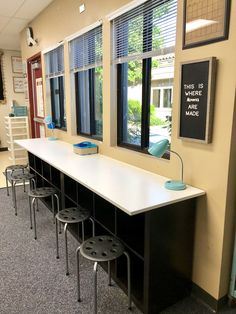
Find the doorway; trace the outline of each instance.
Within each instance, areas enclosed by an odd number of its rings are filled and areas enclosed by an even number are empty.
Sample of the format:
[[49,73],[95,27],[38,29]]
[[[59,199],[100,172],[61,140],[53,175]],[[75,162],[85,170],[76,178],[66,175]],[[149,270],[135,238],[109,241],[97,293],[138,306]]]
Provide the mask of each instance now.
[[39,53],[26,60],[27,62],[28,82],[29,94],[30,114],[31,128],[32,138],[36,138],[45,137],[44,109],[43,92],[42,68],[41,61],[41,53]]

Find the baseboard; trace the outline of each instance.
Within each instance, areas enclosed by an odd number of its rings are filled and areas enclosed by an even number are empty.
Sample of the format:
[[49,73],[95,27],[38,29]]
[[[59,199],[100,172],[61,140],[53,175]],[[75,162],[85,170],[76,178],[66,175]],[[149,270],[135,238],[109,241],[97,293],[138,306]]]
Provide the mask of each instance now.
[[210,308],[210,309],[216,313],[226,305],[224,304],[227,304],[228,299],[227,295],[224,296],[218,300],[213,297],[204,290],[195,284],[193,282],[192,289],[192,296],[193,296]]
[[7,151],[9,149],[6,147],[0,147],[0,152],[3,151]]

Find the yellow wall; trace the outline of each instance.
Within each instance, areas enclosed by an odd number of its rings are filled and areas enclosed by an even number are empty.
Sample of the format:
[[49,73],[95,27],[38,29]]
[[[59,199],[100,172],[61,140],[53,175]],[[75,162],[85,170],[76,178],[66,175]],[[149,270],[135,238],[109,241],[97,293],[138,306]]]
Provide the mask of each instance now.
[[3,51],[2,62],[2,67],[4,84],[5,88],[6,102],[5,104],[0,104],[0,135],[1,145],[2,147],[6,147],[8,146],[7,141],[7,137],[5,128],[5,124],[4,117],[9,115],[11,111],[11,107],[13,103],[13,99],[16,104],[20,105],[24,105],[25,104],[24,93],[16,93],[14,92],[13,83],[13,77],[22,76],[22,75],[17,73],[13,73],[12,68],[12,62],[11,57],[14,56],[21,56],[21,55],[20,51],[6,50],[1,50]]
[[[196,233],[194,255],[193,281],[217,299],[226,294],[228,289],[232,250],[232,236],[235,199],[234,195],[235,187],[235,149],[230,150],[235,137],[233,130],[236,74],[236,60],[235,56],[236,38],[236,1],[232,1],[229,40],[191,49],[182,50],[182,42],[183,0],[178,0],[177,36],[175,74],[172,135],[172,148],[182,155],[185,168],[185,182],[206,190],[207,196],[198,201],[197,208]],[[26,46],[25,33],[21,33],[22,55],[25,60],[40,51],[54,45],[66,37],[99,20],[103,20],[103,46],[104,85],[103,114],[104,120],[103,143],[99,143],[101,153],[168,177],[175,177],[179,175],[179,166],[175,157],[170,160],[158,160],[150,156],[115,146],[116,130],[116,105],[114,101],[116,90],[111,86],[110,49],[110,24],[105,17],[108,14],[131,1],[125,0],[101,1],[87,0],[83,1],[63,0],[56,0],[31,23],[35,37],[39,42],[38,46],[30,48]],[[204,58],[214,56],[218,59],[213,135],[213,142],[209,144],[194,143],[183,141],[177,138],[178,129],[179,99],[179,91],[180,87],[179,74],[180,62]],[[68,120],[68,132],[57,131],[57,136],[66,141],[74,143],[84,139],[72,135],[71,124],[70,82],[68,62],[68,48],[66,43],[65,50],[65,68],[66,108]],[[79,6],[84,2],[87,10],[79,15]]]

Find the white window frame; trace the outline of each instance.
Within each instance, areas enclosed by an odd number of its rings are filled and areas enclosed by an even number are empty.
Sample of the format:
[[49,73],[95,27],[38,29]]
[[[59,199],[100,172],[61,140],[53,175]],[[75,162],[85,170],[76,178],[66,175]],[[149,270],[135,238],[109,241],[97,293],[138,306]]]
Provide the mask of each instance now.
[[[154,86],[156,87],[151,87],[151,104],[154,104],[155,108],[160,109],[172,109],[172,107],[164,107],[164,90],[169,89],[171,90],[171,103],[173,103],[173,86]],[[157,108],[153,102],[153,91],[155,90],[160,90],[160,106],[158,107]]]

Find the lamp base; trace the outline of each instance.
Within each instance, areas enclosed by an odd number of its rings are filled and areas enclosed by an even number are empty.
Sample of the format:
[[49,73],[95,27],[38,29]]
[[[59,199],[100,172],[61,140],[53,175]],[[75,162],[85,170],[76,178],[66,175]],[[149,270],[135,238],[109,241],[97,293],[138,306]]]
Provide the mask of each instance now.
[[169,180],[165,182],[165,188],[171,190],[182,190],[186,189],[186,184],[184,182],[180,181],[173,180]]
[[58,138],[53,136],[49,137],[48,136],[48,140],[53,141],[58,140]]

